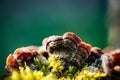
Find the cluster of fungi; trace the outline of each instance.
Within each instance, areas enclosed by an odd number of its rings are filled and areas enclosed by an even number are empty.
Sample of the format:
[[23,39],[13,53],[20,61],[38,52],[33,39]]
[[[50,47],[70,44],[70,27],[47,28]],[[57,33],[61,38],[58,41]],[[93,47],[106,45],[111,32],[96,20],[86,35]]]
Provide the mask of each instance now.
[[[54,55],[58,58],[57,59],[61,61],[62,65],[63,67],[64,65],[64,69],[68,69],[69,64],[70,65],[75,66],[79,69],[83,69],[81,68],[86,65],[83,63],[86,63],[89,65],[92,65],[94,62],[97,68],[99,64],[101,67],[102,65],[103,72],[107,73],[108,75],[109,76],[115,72],[120,72],[120,50],[118,49],[112,51],[108,53],[103,52],[100,48],[94,47],[91,46],[91,45],[84,42],[78,36],[71,32],[67,32],[62,36],[51,36],[47,38],[44,39],[42,43],[42,46],[36,47],[38,46],[31,46],[19,48],[15,50],[13,54],[11,54],[7,57],[6,64],[5,69],[6,67],[6,73],[10,73],[10,69],[13,68],[17,69],[19,66],[23,66],[25,62],[31,69],[35,69],[36,67],[37,66],[33,66],[34,58],[34,57],[41,56],[45,60],[47,60],[50,55]],[[42,54],[39,53],[42,52]]]

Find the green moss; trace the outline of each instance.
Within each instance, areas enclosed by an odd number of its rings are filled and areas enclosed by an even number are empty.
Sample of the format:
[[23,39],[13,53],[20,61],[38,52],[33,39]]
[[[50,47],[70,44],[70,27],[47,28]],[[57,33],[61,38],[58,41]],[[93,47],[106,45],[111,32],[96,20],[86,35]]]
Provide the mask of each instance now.
[[0,80],[5,80],[3,79],[8,80],[112,80],[116,79],[114,80],[119,80],[119,76],[117,77],[116,75],[118,74],[114,74],[111,76],[107,76],[106,72],[105,74],[101,66],[97,67],[90,65],[92,66],[87,66],[89,65],[85,63],[85,64],[82,69],[79,68],[75,66],[68,65],[68,67],[66,70],[64,67],[62,64],[62,63],[56,56],[51,54],[52,55],[49,55],[48,59],[46,59],[42,56],[38,56],[34,58],[32,63],[35,67],[34,69],[30,69],[32,68],[24,62],[24,66],[21,66],[17,69],[11,69],[11,74],[8,74],[10,75],[6,77],[0,76]]

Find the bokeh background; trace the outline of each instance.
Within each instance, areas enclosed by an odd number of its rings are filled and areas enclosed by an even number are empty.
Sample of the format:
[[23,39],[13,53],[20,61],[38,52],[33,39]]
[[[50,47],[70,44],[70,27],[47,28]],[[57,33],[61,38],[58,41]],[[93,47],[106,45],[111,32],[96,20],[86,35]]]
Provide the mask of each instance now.
[[93,46],[97,46],[101,48],[102,49],[106,47],[107,45],[107,28],[105,25],[105,18],[107,5],[107,1],[105,0],[0,0],[0,74],[4,74],[4,68],[7,56],[11,53],[13,53],[16,48],[31,45],[35,45],[40,46],[43,39],[46,37],[53,35],[61,35],[68,31],[76,33],[77,35],[81,37],[83,41],[89,43]]

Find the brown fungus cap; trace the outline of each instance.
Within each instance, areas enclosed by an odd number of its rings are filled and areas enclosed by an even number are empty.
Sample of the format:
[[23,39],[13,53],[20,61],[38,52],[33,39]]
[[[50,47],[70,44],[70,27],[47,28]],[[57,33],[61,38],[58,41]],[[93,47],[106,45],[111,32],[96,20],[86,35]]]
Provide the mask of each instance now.
[[120,49],[116,49],[106,54],[102,55],[102,57],[101,57],[104,70],[104,71],[110,75],[111,75],[113,71],[115,71],[119,72],[120,70],[119,71],[120,67]]

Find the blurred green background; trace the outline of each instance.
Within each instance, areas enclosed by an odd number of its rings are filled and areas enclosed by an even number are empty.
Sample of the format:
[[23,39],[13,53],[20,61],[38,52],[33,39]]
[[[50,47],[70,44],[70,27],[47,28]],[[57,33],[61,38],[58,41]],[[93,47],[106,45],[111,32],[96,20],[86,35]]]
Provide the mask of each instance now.
[[1,0],[0,3],[0,74],[3,74],[4,72],[4,68],[6,59],[9,54],[13,52],[16,48],[31,45],[35,45],[40,46],[43,39],[46,37],[53,35],[61,35],[68,31],[74,32],[75,33],[83,39],[83,41],[90,43],[93,46],[97,46],[103,49],[107,44],[107,30],[105,26],[105,22],[106,4],[106,0]]

